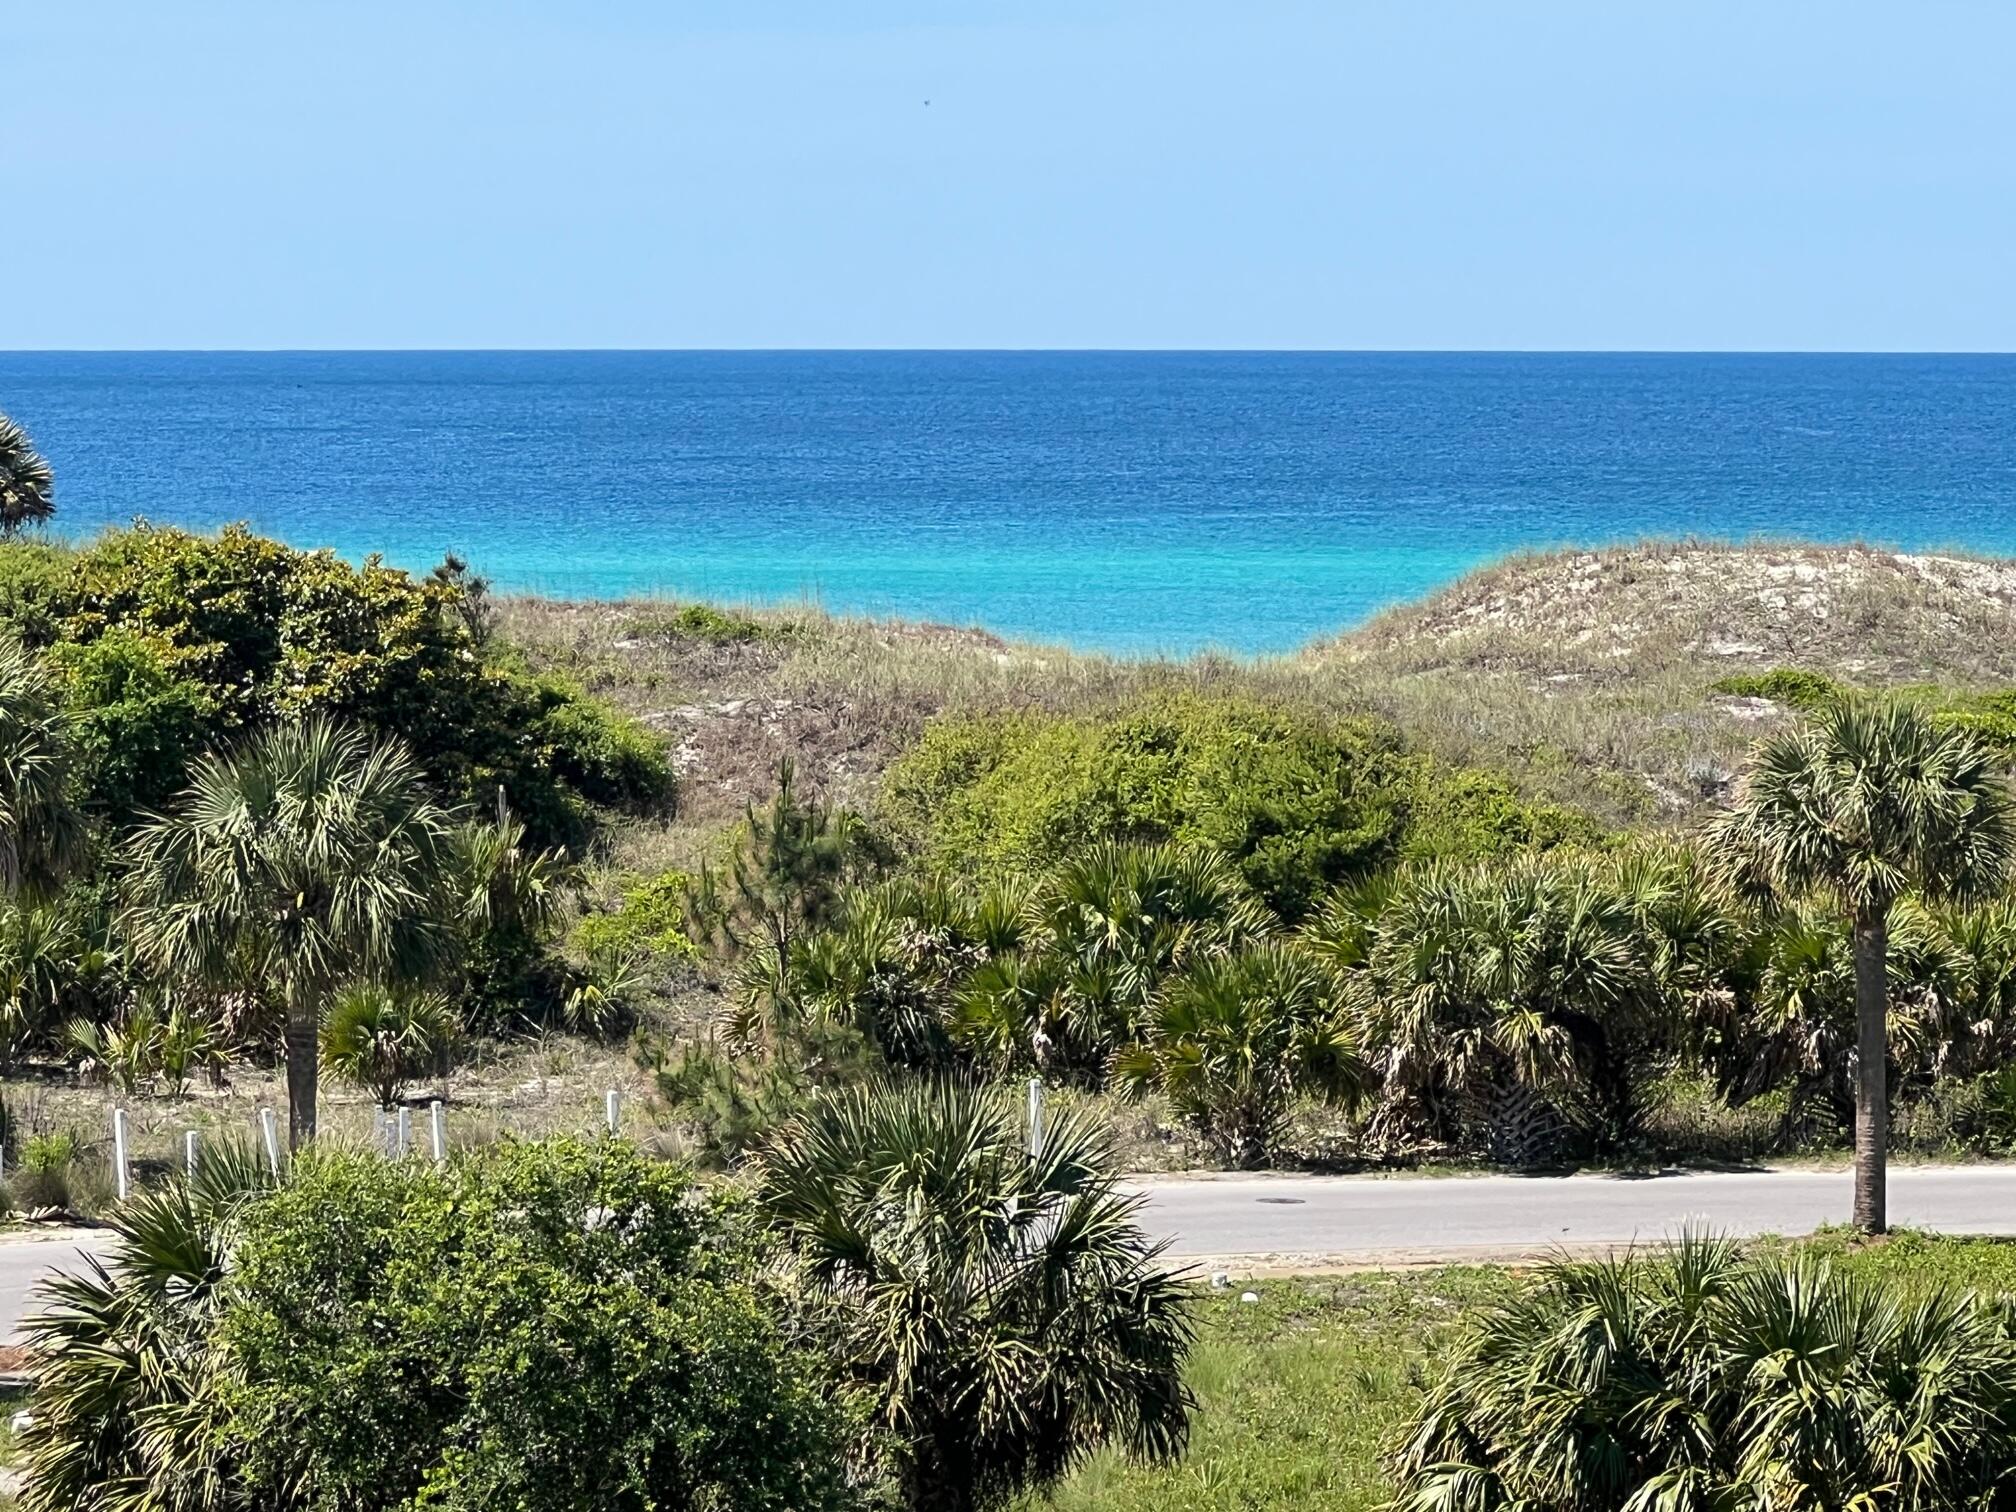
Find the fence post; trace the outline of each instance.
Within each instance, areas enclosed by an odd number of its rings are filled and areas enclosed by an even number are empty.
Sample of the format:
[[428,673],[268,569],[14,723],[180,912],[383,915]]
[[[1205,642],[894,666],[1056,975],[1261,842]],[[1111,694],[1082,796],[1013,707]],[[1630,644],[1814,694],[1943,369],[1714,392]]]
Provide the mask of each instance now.
[[397,1112],[397,1143],[398,1153],[402,1158],[409,1152],[411,1145],[411,1113],[408,1107],[401,1105]]
[[447,1151],[445,1123],[445,1110],[442,1102],[437,1099],[430,1104],[430,1130],[432,1158],[437,1165],[445,1163]]
[[127,1113],[123,1108],[116,1108],[113,1112],[113,1136],[117,1199],[123,1204],[129,1196],[128,1145]]
[[1029,1152],[1032,1159],[1040,1157],[1043,1141],[1044,1105],[1044,1083],[1038,1078],[1030,1078],[1027,1089]]
[[260,1108],[260,1121],[262,1137],[271,1170],[275,1177],[279,1176],[281,1168],[276,1115],[271,1107]]
[[618,1135],[620,1128],[621,1106],[621,1095],[619,1090],[612,1088],[607,1091],[605,1097],[605,1120],[608,1133],[612,1136]]
[[193,1179],[197,1169],[199,1137],[197,1131],[191,1130],[185,1133],[184,1140],[185,1174]]

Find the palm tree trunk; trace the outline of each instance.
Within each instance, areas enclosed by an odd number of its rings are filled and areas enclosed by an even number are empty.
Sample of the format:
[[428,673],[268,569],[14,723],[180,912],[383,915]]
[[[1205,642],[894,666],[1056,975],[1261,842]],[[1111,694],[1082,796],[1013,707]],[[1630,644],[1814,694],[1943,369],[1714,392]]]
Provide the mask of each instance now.
[[1853,926],[1853,953],[1856,985],[1857,1045],[1853,1215],[1855,1224],[1866,1233],[1877,1234],[1886,1231],[1887,1103],[1887,913],[1869,911],[1856,916]]
[[287,1006],[284,1036],[289,1107],[289,1151],[297,1151],[315,1138],[317,1127],[319,1009],[313,996],[303,994],[304,1000],[290,996]]

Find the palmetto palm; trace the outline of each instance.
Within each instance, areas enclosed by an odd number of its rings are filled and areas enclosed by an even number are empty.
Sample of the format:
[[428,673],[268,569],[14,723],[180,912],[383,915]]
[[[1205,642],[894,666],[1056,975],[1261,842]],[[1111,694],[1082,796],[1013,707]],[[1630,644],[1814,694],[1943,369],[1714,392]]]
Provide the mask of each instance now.
[[1354,1103],[1366,1092],[1369,1074],[1340,1010],[1335,982],[1304,950],[1270,941],[1230,955],[1208,957],[1166,986],[1157,999],[1142,1043],[1118,1052],[1114,1071],[1124,1083],[1159,1089],[1226,1161],[1245,1169],[1267,1164],[1294,1095],[1305,1091]]
[[843,1374],[871,1393],[893,1448],[895,1474],[911,1512],[970,1512],[1051,1482],[1101,1443],[1166,1460],[1186,1442],[1192,1403],[1181,1376],[1192,1334],[1181,1287],[1134,1219],[1138,1201],[1119,1191],[1103,1137],[1076,1115],[1053,1119],[1034,1157],[1014,1102],[990,1090],[912,1080],[901,1085],[857,1090],[821,1101],[764,1160],[758,1201],[794,1260],[794,1274]]
[[47,461],[38,454],[26,432],[10,418],[0,413],[0,536],[14,536],[25,526],[43,522],[54,514],[53,475]]
[[316,1132],[318,1021],[333,991],[351,979],[414,982],[434,968],[450,943],[459,911],[454,891],[454,818],[432,799],[407,748],[322,719],[269,728],[236,754],[205,757],[170,814],[152,819],[134,836],[129,884],[128,928],[136,950],[160,969],[269,989],[284,1001],[291,1141],[297,1146]]
[[138,1195],[113,1219],[114,1243],[107,1260],[88,1259],[82,1273],[56,1275],[38,1285],[39,1311],[24,1324],[35,1360],[37,1390],[30,1425],[22,1440],[27,1478],[20,1505],[31,1512],[232,1512],[245,1505],[232,1488],[233,1451],[226,1435],[216,1431],[224,1417],[222,1364],[212,1338],[233,1224],[244,1203],[274,1180],[261,1154],[248,1144],[206,1145],[192,1177]]
[[1045,958],[1058,989],[1051,1000],[1049,1033],[1063,1060],[1078,1059],[1081,1068],[1101,1072],[1113,1046],[1134,1040],[1145,1026],[1152,996],[1167,978],[1194,963],[1260,939],[1273,928],[1273,917],[1221,853],[1175,847],[1102,844],[1051,874],[1031,897],[1025,952]]
[[82,853],[84,822],[72,802],[72,763],[65,720],[56,691],[38,661],[18,643],[0,640],[0,888],[41,893],[57,882]]
[[1784,902],[1815,891],[1831,896],[1850,922],[1856,987],[1855,1222],[1872,1233],[1886,1225],[1888,950],[1892,908],[1910,891],[1931,899],[1969,899],[2004,887],[2016,862],[2016,816],[1989,751],[1966,731],[1942,728],[1922,709],[1899,700],[1850,699],[1837,702],[1800,727],[1760,743],[1735,803],[1714,825],[1711,840],[1734,882],[1762,898]]
[[1949,1291],[1910,1300],[1894,1282],[1848,1276],[1811,1257],[1744,1257],[1726,1242],[1690,1236],[1668,1257],[1556,1265],[1534,1286],[1480,1322],[1422,1401],[1395,1466],[1402,1484],[1396,1512],[1788,1512],[1815,1507],[1895,1512],[2002,1505],[2016,1434],[2016,1352],[2005,1304]]

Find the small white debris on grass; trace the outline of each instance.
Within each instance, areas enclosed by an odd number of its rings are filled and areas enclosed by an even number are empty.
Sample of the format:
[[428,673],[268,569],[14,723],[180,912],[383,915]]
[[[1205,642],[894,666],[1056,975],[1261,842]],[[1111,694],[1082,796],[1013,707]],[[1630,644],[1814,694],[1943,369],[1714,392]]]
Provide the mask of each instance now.
[[1242,1293],[1240,1299],[1241,1303],[1257,1303],[1260,1299],[1258,1293],[1250,1290]]

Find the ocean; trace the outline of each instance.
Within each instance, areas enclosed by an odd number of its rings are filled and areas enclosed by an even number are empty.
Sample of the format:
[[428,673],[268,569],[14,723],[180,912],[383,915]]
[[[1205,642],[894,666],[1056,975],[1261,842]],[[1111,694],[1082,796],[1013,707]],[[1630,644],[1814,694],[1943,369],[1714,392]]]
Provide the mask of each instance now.
[[815,601],[830,609],[979,625],[1005,634],[1127,652],[1281,651],[1350,625],[1512,549],[1662,536],[1792,536],[2016,553],[2016,357],[1558,354],[473,352],[467,353],[0,353],[0,407],[28,428],[56,471],[60,530],[78,536],[137,516],[200,528],[240,519],[291,542],[422,569],[455,551],[500,587],[575,596],[692,595],[730,601]]

